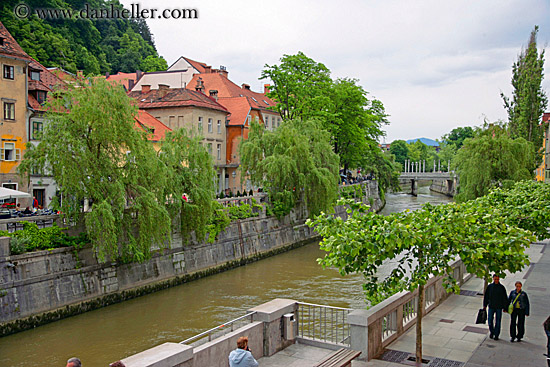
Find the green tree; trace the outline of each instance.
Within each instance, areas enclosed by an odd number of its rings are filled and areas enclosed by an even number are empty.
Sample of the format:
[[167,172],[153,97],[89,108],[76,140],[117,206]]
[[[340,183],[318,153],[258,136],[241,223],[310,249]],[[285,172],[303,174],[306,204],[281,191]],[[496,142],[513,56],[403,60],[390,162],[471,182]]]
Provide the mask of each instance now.
[[532,143],[520,138],[514,140],[509,137],[507,132],[501,125],[488,125],[478,133],[475,138],[465,140],[463,146],[458,152],[455,160],[460,179],[460,191],[456,199],[460,201],[470,200],[487,194],[492,187],[509,186],[511,182],[529,179],[533,177],[532,169],[535,155]]
[[[82,202],[89,199],[91,203],[91,211],[83,216],[86,230],[101,260],[107,258],[128,261],[141,261],[149,257],[153,246],[163,247],[171,241],[171,216],[183,203],[181,196],[184,189],[195,195],[192,199],[201,204],[205,203],[201,189],[193,189],[197,185],[208,185],[208,181],[199,170],[206,165],[183,160],[197,157],[202,154],[201,162],[210,163],[198,149],[196,141],[180,142],[181,134],[170,135],[170,140],[164,145],[168,154],[159,156],[147,138],[147,133],[135,127],[136,108],[123,89],[102,80],[96,80],[91,85],[59,91],[48,107],[47,121],[39,144],[35,146],[29,144],[23,161],[20,166],[22,172],[28,174],[38,167],[50,173],[57,183],[62,196],[61,211],[71,222],[79,222],[82,218]],[[175,173],[174,162],[181,158],[180,166],[186,166]],[[176,154],[172,150],[174,146],[179,148]],[[188,179],[180,188],[176,185]]]
[[[209,219],[213,211],[213,205],[216,189],[216,176],[213,159],[204,146],[199,143],[204,139],[200,136],[193,136],[186,129],[182,128],[166,134],[159,155],[159,159],[166,169],[166,182],[164,188],[164,197],[171,198],[166,205],[171,218],[180,218],[180,226],[184,235],[189,235],[193,230],[200,241],[204,238]],[[187,201],[182,199],[183,193],[188,197]]]
[[283,121],[298,119],[307,120],[311,118],[325,116],[325,110],[330,101],[329,93],[332,82],[330,75],[330,70],[324,65],[315,61],[301,52],[295,55],[283,55],[280,65],[265,65],[261,75],[260,79],[269,79],[273,84],[270,91],[267,95],[277,102],[276,109],[283,119]]
[[441,139],[443,144],[448,145],[454,145],[456,150],[461,148],[465,139],[474,137],[474,129],[471,127],[458,127],[453,129],[450,133],[444,135]]
[[405,161],[409,158],[409,145],[403,140],[394,140],[390,145],[390,153],[394,155],[395,157],[395,161],[403,165],[404,166],[405,165]]
[[166,60],[161,56],[159,57],[155,55],[150,55],[143,59],[143,60],[140,65],[140,70],[145,72],[164,71],[168,68],[168,66]]
[[[413,212],[393,214],[383,217],[368,211],[368,207],[352,201],[338,201],[343,205],[348,205],[348,220],[324,214],[306,222],[322,236],[321,249],[328,253],[319,261],[322,265],[338,267],[342,275],[361,271],[367,280],[364,286],[367,299],[373,305],[402,290],[411,291],[418,289],[418,308],[416,330],[416,365],[420,367],[422,356],[422,321],[424,305],[424,287],[431,276],[444,276],[443,284],[450,292],[459,290],[450,267],[451,262],[459,255],[469,271],[486,279],[489,272],[517,271],[523,268],[529,261],[524,251],[535,238],[529,229],[518,225],[517,221],[526,216],[533,221],[530,225],[537,228],[547,225],[549,213],[546,209],[550,203],[550,188],[544,187],[545,193],[536,205],[529,205],[531,187],[516,186],[517,190],[506,197],[515,199],[503,199],[502,190],[485,201],[481,199],[464,203],[435,206],[427,204],[421,209]],[[509,210],[514,200],[527,204],[515,214]],[[391,270],[379,271],[381,266],[388,266],[387,261],[391,261]]]
[[411,161],[416,162],[422,162],[429,159],[429,147],[421,141],[419,140],[418,140],[414,142],[407,145],[409,145],[409,150],[408,154]]
[[[536,37],[538,32],[538,26],[535,27],[530,36],[527,49],[522,51],[513,65],[512,69],[513,73],[512,80],[513,91],[511,100],[502,93],[501,94],[504,101],[504,105],[508,112],[510,133],[512,138],[516,138],[521,137],[534,144],[535,151],[539,153],[542,147],[545,132],[547,125],[546,123],[541,124],[541,118],[546,109],[548,101],[545,91],[542,87],[542,83],[544,76],[544,49],[538,54]],[[543,157],[539,154],[537,158],[537,163]]]
[[337,197],[339,162],[338,157],[330,148],[330,136],[326,131],[319,129],[317,121],[301,121],[289,120],[274,131],[267,131],[263,125],[255,122],[251,123],[248,139],[241,141],[239,148],[241,160],[241,171],[248,174],[252,183],[262,187],[267,191],[273,204],[286,208],[282,213],[288,212],[302,199],[311,217],[323,211],[331,211]]

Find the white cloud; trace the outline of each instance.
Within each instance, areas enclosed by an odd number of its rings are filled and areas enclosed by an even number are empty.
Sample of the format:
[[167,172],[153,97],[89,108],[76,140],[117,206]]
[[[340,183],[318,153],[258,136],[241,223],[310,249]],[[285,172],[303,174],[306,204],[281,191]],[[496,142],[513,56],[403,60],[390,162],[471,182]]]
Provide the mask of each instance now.
[[[536,23],[540,26],[538,43],[541,48],[550,40],[550,4],[544,0],[472,0],[452,1],[430,0],[345,0],[338,2],[323,0],[278,0],[269,2],[249,0],[163,1],[139,0],[141,7],[162,9],[167,8],[196,8],[199,12],[199,19],[148,20],[159,53],[165,57],[169,64],[182,55],[216,66],[226,65],[230,78],[238,84],[245,82],[260,91],[264,82],[258,80],[264,65],[277,63],[281,56],[302,51],[315,60],[323,63],[332,71],[333,77],[356,77],[366,90],[383,102],[390,116],[391,125],[387,127],[387,141],[420,137],[438,138],[455,127],[481,124],[485,115],[490,120],[507,119],[500,96],[501,90],[510,95],[511,66]],[[125,6],[139,1],[122,0]]]

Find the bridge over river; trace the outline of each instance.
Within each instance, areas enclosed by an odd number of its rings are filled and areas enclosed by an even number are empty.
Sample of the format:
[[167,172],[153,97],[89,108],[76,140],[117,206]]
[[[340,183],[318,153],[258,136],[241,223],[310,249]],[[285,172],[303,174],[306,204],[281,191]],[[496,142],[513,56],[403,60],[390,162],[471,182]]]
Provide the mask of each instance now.
[[[401,186],[404,187],[410,185],[411,193],[412,195],[417,196],[418,192],[418,181],[428,181],[444,183],[443,186],[443,190],[446,195],[453,196],[456,192],[458,185],[458,175],[453,171],[442,172],[440,169],[442,165],[438,164],[438,168],[436,171],[436,162],[434,161],[432,172],[426,172],[426,162],[410,162],[408,159],[405,163],[405,171],[400,174],[399,181]],[[447,166],[450,167],[450,161]]]

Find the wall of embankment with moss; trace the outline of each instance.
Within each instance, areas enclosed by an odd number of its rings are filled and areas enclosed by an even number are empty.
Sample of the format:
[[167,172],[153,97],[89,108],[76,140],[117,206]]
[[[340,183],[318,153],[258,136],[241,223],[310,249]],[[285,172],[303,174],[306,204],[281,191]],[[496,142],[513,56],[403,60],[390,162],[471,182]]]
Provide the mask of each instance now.
[[[318,239],[317,234],[305,224],[307,212],[299,208],[280,220],[275,217],[267,217],[264,212],[258,217],[232,222],[213,243],[191,241],[185,244],[180,232],[173,233],[171,248],[156,253],[147,262],[126,264],[97,262],[91,247],[76,250],[72,248],[60,248],[10,256],[10,237],[0,238],[0,336],[11,334],[71,316],[181,284],[287,251]],[[383,205],[378,195],[377,182],[371,181],[366,183],[369,196],[362,199],[372,205],[373,210],[379,210]],[[336,214],[343,217],[347,215],[343,207],[336,207]]]

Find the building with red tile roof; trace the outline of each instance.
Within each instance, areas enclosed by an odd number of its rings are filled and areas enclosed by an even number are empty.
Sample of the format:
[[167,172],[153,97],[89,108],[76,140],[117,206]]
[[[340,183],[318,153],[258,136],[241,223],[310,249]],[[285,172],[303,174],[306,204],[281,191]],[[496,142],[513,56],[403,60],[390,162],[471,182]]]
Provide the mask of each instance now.
[[195,74],[186,88],[193,89],[206,93],[214,98],[230,112],[227,127],[226,149],[227,171],[226,179],[229,183],[229,187],[234,191],[250,190],[250,185],[243,185],[238,168],[240,164],[240,160],[238,152],[238,146],[241,140],[248,139],[249,124],[253,120],[264,124],[269,131],[280,125],[281,121],[280,115],[272,109],[276,104],[264,94],[252,91],[247,83],[239,86],[227,78],[227,73],[211,72],[202,74]]
[[143,74],[141,71],[138,71],[134,73],[127,73],[119,72],[113,75],[107,74],[105,77],[106,80],[113,83],[122,85],[126,91],[130,91],[134,86],[137,81]]
[[158,89],[152,89],[147,85],[143,85],[139,91],[135,89],[127,94],[135,100],[140,110],[144,110],[172,130],[185,128],[192,134],[199,134],[204,137],[202,143],[206,146],[212,157],[219,176],[219,191],[227,189],[226,172],[226,120],[229,113],[227,109],[216,101],[200,92],[181,88],[170,88],[166,85],[161,84]]

